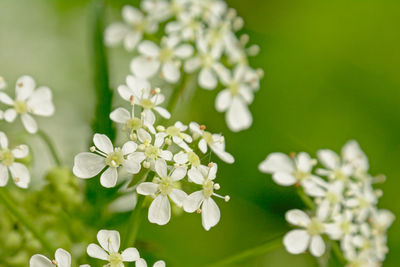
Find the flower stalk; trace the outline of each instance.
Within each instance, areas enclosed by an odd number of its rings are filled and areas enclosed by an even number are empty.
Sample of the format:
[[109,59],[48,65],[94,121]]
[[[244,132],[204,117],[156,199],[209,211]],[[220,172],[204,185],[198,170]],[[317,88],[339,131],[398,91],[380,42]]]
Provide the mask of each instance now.
[[57,166],[61,166],[62,164],[62,163],[57,153],[54,145],[52,141],[48,135],[43,131],[42,130],[38,130],[37,134],[43,141],[47,146]]

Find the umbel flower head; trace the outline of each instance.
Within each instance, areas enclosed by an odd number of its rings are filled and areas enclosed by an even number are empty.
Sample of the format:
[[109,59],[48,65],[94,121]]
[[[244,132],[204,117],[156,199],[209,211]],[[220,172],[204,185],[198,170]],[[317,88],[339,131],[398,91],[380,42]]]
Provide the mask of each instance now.
[[313,160],[304,152],[299,153],[293,159],[281,153],[272,153],[259,165],[259,169],[263,172],[272,174],[273,179],[278,185],[289,186],[294,185],[300,187],[300,192],[304,192],[309,200],[307,204],[311,209],[306,213],[298,209],[291,210],[286,213],[286,221],[301,228],[288,232],[282,241],[289,253],[300,254],[309,249],[313,256],[318,257],[324,255],[326,246],[323,237],[328,238],[335,242],[339,242],[340,248],[347,262],[347,267],[362,266],[381,266],[388,251],[386,233],[395,217],[390,211],[378,209],[377,204],[382,192],[373,188],[373,184],[380,181],[380,177],[374,177],[368,173],[369,166],[368,159],[356,141],[352,140],[344,145],[340,156],[332,150],[326,149],[317,151],[317,157],[322,166],[313,171],[314,166],[318,164],[317,160]]
[[27,145],[20,145],[13,149],[9,149],[8,139],[4,132],[0,132],[0,187],[3,187],[7,185],[9,178],[9,172],[15,184],[19,187],[23,188],[27,188],[30,181],[30,175],[29,171],[25,165],[15,160],[19,159],[24,158],[29,154],[29,150]]
[[55,110],[52,100],[52,91],[47,87],[40,87],[36,89],[36,84],[33,78],[29,76],[22,76],[17,80],[15,92],[16,97],[15,100],[11,99],[5,92],[0,92],[0,102],[10,106],[3,114],[4,119],[8,122],[13,122],[19,115],[25,128],[29,133],[36,133],[38,130],[38,126],[32,115],[43,116],[47,117],[53,115]]

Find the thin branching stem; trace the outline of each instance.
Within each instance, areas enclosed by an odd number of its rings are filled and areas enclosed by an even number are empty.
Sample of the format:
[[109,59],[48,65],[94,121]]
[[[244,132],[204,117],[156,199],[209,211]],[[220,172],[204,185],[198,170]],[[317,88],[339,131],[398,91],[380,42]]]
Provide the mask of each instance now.
[[38,130],[37,134],[43,141],[47,146],[57,166],[61,166],[62,164],[62,163],[58,155],[54,145],[52,141],[48,135],[44,132],[42,130]]

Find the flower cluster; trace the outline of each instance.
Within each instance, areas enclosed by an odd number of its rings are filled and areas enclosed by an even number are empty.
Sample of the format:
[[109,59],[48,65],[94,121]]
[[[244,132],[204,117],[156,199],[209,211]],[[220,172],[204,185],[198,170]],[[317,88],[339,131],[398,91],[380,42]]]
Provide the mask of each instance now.
[[153,81],[158,78],[170,84],[183,86],[189,77],[193,77],[201,88],[208,90],[221,89],[215,101],[215,107],[220,112],[226,112],[226,120],[229,127],[232,131],[239,131],[249,128],[252,123],[252,116],[247,106],[252,103],[255,91],[259,90],[259,81],[263,74],[262,70],[256,70],[249,65],[248,55],[256,55],[259,49],[257,45],[247,46],[249,39],[248,35],[244,34],[238,37],[238,32],[243,26],[242,18],[238,17],[235,10],[227,7],[224,0],[141,0],[140,9],[130,6],[125,6],[122,10],[123,22],[112,23],[105,31],[105,43],[111,47],[122,43],[125,49],[135,53],[130,65],[134,78],[146,83]]
[[[208,230],[219,222],[221,212],[212,197],[214,196],[229,200],[229,196],[223,197],[214,192],[221,188],[215,181],[218,164],[206,161],[208,148],[224,161],[230,163],[234,162],[233,156],[225,151],[225,138],[220,134],[213,134],[207,131],[205,126],[192,122],[187,126],[180,122],[167,126],[159,125],[155,126],[157,113],[164,118],[169,118],[170,114],[167,110],[159,106],[164,100],[164,96],[159,89],[152,89],[131,76],[127,76],[127,85],[121,85],[118,90],[122,98],[130,104],[130,110],[120,107],[111,112],[110,119],[119,124],[127,140],[119,147],[115,147],[107,136],[102,134],[95,134],[93,138],[94,146],[90,148],[90,152],[83,152],[75,156],[73,172],[77,177],[85,179],[94,177],[100,173],[100,184],[108,188],[115,187],[118,183],[118,177],[129,176],[125,187],[129,187],[133,183],[137,193],[154,198],[149,208],[148,218],[150,222],[163,225],[169,222],[171,215],[171,206],[170,202],[188,212],[196,211],[202,214],[202,221],[204,228]],[[189,195],[183,189],[193,187],[200,187],[198,191]]]
[[[87,248],[87,254],[91,257],[99,259],[109,263],[103,266],[114,267],[123,267],[125,262],[135,262],[136,267],[148,267],[146,262],[142,257],[141,259],[137,249],[132,247],[124,250],[120,253],[120,235],[118,231],[112,230],[100,230],[97,235],[97,239],[100,245],[94,244],[90,244]],[[52,261],[43,255],[37,254],[31,257],[29,265],[31,267],[71,267],[71,257],[70,253],[63,249],[60,248],[55,251],[55,257]],[[165,267],[166,265],[164,261],[157,261],[152,267]],[[87,264],[81,265],[79,267],[91,267]]]
[[[312,200],[308,205],[310,209],[307,213],[298,209],[291,210],[286,213],[286,221],[301,228],[293,230],[286,234],[283,241],[286,248],[291,254],[299,254],[305,252],[308,247],[312,255],[319,257],[323,255],[327,247],[323,238],[326,235],[333,242],[339,241],[341,250],[347,262],[349,267],[364,266],[376,267],[381,265],[388,250],[386,232],[394,220],[394,216],[390,211],[377,208],[378,198],[382,195],[381,191],[373,188],[373,184],[382,180],[382,176],[373,177],[368,173],[369,167],[368,159],[355,140],[346,143],[341,152],[340,156],[332,150],[324,149],[317,152],[318,161],[304,152],[299,153],[290,157],[282,153],[271,153],[259,166],[260,171],[271,174],[274,181],[283,186],[297,185],[306,198]],[[313,172],[314,166],[320,162],[321,166]]]

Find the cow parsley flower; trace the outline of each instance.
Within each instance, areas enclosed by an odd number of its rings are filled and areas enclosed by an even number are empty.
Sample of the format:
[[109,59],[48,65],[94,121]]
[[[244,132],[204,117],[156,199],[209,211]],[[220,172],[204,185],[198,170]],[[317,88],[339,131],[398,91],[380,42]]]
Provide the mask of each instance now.
[[89,256],[95,258],[110,262],[104,266],[115,267],[123,267],[125,262],[132,262],[136,261],[140,259],[139,253],[137,249],[132,247],[128,248],[121,252],[119,252],[120,246],[120,235],[118,231],[112,230],[100,230],[97,235],[97,239],[100,245],[94,244],[90,244],[87,248],[87,252]]
[[0,187],[3,187],[7,185],[9,177],[9,171],[15,184],[19,187],[23,188],[27,188],[30,181],[30,174],[26,166],[21,163],[15,161],[18,159],[24,158],[29,154],[29,149],[27,145],[20,145],[13,149],[9,149],[8,144],[8,139],[4,132],[0,132]]
[[[137,262],[136,260],[136,265],[134,266],[139,267],[146,267],[148,266],[145,260],[141,258]],[[153,265],[153,267],[165,267],[166,265],[164,261],[161,260],[156,262]]]
[[209,167],[202,165],[197,168],[192,168],[188,173],[189,179],[193,182],[197,184],[202,186],[202,190],[197,191],[189,195],[185,200],[183,204],[184,210],[188,212],[200,211],[202,215],[202,225],[207,231],[218,223],[220,219],[220,211],[216,203],[211,197],[214,196],[225,199],[225,201],[229,201],[229,196],[222,197],[213,191],[220,189],[219,184],[214,184],[214,179],[216,178],[217,168],[217,164],[211,162]]
[[108,188],[113,187],[116,185],[118,177],[117,169],[122,166],[130,173],[135,174],[139,172],[141,167],[141,161],[136,158],[128,157],[136,151],[137,144],[132,141],[129,141],[124,144],[122,148],[114,147],[110,139],[106,135],[100,134],[94,134],[93,141],[95,146],[91,148],[91,153],[87,152],[83,152],[76,155],[74,161],[73,172],[77,177],[85,179],[94,177],[98,174],[105,168],[107,169],[101,174],[100,179],[101,185]]
[[138,140],[143,143],[138,148],[143,151],[135,153],[136,157],[140,158],[144,160],[143,166],[147,165],[147,168],[152,167],[153,169],[156,159],[162,159],[166,161],[171,161],[173,157],[172,152],[163,148],[165,140],[166,134],[162,132],[155,134],[154,139],[152,137],[149,133],[141,129],[138,133]]
[[209,146],[212,151],[222,160],[230,164],[234,162],[234,157],[229,153],[225,151],[225,138],[220,134],[212,134],[204,129],[206,129],[204,125],[200,126],[197,122],[191,122],[189,125],[191,131],[193,135],[193,140],[199,140],[198,147],[202,153],[207,153],[207,146]]
[[55,259],[51,260],[46,257],[42,255],[38,254],[32,256],[29,263],[29,267],[56,267],[54,266],[61,267],[71,267],[71,254],[63,249],[60,248],[56,250],[55,255]]
[[169,222],[171,214],[171,206],[168,197],[177,205],[181,207],[187,195],[185,192],[177,188],[176,183],[186,176],[186,168],[182,167],[178,167],[169,172],[165,161],[159,158],[155,163],[155,170],[158,176],[151,182],[146,182],[139,184],[136,190],[139,194],[156,196],[152,202],[149,209],[148,216],[149,221],[163,226]]
[[32,77],[28,76],[22,76],[17,80],[16,87],[16,100],[11,99],[8,95],[3,92],[0,92],[0,102],[12,107],[4,111],[4,119],[8,122],[13,122],[19,115],[25,128],[29,133],[36,133],[38,129],[37,123],[31,114],[39,116],[43,116],[47,117],[53,115],[55,110],[52,101],[52,91],[47,87],[40,87],[35,90],[36,84]]

